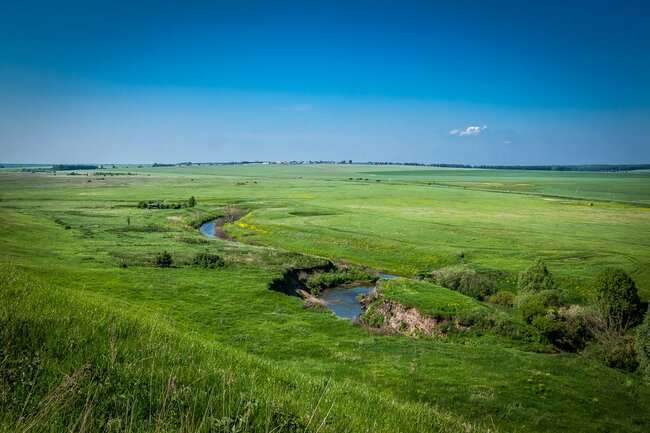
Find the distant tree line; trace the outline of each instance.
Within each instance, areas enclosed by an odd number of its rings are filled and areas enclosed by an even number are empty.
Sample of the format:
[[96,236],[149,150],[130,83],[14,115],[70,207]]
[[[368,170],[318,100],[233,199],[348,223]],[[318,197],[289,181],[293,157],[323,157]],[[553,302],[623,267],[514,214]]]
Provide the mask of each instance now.
[[650,169],[650,164],[594,164],[572,165],[477,165],[463,164],[429,163],[417,163],[413,162],[409,163],[383,162],[366,162],[356,164],[379,165],[392,165],[415,166],[431,167],[450,168],[463,168],[505,170],[524,170],[547,171],[583,171],[616,172],[621,171],[644,170]]
[[94,170],[100,168],[96,165],[76,164],[57,164],[59,165],[54,165],[52,166],[52,170],[58,171],[77,170]]
[[473,166],[473,168],[492,169],[540,170],[543,171],[600,171],[615,172],[622,171],[643,170],[650,169],[650,164],[588,164],[584,165],[513,165],[479,165]]
[[136,176],[137,174],[138,173],[128,172],[115,172],[105,171],[103,172],[96,172],[92,174],[95,176]]
[[200,166],[229,165],[246,165],[253,164],[276,165],[333,164],[340,165],[344,164],[373,165],[416,166],[423,167],[458,168],[485,169],[502,170],[525,170],[548,171],[586,171],[609,172],[629,171],[638,170],[650,170],[650,164],[587,164],[565,165],[482,165],[444,163],[397,162],[389,161],[369,161],[363,162],[348,160],[301,160],[269,161],[257,160],[253,161],[207,162],[202,163],[182,162],[171,164],[154,163],[151,167],[193,166],[192,165]]
[[[195,163],[191,162],[167,163],[153,163],[150,167],[176,167],[189,166],[242,165],[256,164],[273,165],[294,165],[317,164],[338,164],[379,165],[454,168],[486,169],[499,170],[524,170],[547,171],[581,171],[604,172],[616,172],[640,170],[650,170],[650,164],[585,164],[563,165],[502,165],[437,163],[404,162],[382,161],[371,161],[361,162],[348,160],[302,160],[268,161],[259,160],[251,161],[211,162]],[[51,170],[55,171],[74,170],[84,170],[103,169],[103,166],[80,164],[61,164],[52,166]],[[4,167],[11,167],[11,164],[3,164]],[[137,168],[143,168],[143,165],[138,165]],[[31,165],[25,164],[20,164],[26,167]]]

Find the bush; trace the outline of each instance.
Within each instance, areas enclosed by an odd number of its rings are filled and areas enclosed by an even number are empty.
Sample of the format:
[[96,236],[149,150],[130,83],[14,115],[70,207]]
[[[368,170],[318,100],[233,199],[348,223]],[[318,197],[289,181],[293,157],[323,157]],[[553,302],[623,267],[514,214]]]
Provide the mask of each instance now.
[[518,322],[507,316],[497,316],[491,330],[496,334],[507,337],[513,340],[529,343],[539,343],[541,339],[539,331],[533,326]]
[[650,383],[650,313],[646,313],[644,321],[637,329],[636,336],[635,346],[637,354],[637,359],[640,371],[646,382]]
[[194,196],[191,196],[188,200],[187,206],[191,208],[196,206],[196,200]]
[[513,293],[509,291],[500,291],[495,294],[490,296],[488,299],[489,302],[494,304],[508,307],[512,307],[514,305],[514,301],[515,297]]
[[643,331],[638,331],[636,342],[633,335],[628,332],[626,328],[620,326],[620,323],[613,322],[607,318],[599,307],[598,314],[593,316],[592,320],[587,322],[588,327],[595,340],[595,342],[587,346],[585,353],[600,360],[607,366],[628,371],[634,371],[643,359],[643,354],[637,355],[637,348],[642,348],[643,344],[639,338]]
[[[507,313],[491,311],[486,309],[467,312],[460,314],[454,317],[455,323],[462,328],[469,328],[477,335],[481,335],[484,333],[490,333],[508,338],[512,340],[524,343],[536,345],[542,341],[541,334],[534,326],[521,322]],[[446,332],[450,332],[456,328],[453,327]]]
[[572,305],[567,307],[553,308],[548,309],[545,315],[540,315],[533,317],[532,323],[548,341],[561,350],[575,352],[583,349],[586,345],[593,337],[591,330],[591,324],[596,319],[590,311],[578,305]]
[[623,330],[638,323],[640,321],[642,314],[641,302],[634,282],[627,273],[619,269],[607,269],[598,276],[597,283],[597,303],[600,311],[609,326]]
[[495,292],[495,283],[491,278],[465,266],[451,266],[434,271],[431,275],[434,281],[438,284],[446,288],[457,291],[471,297],[482,301]]
[[493,314],[485,309],[479,309],[477,310],[472,310],[459,313],[455,317],[456,323],[462,327],[473,328],[479,330],[488,330],[494,327],[496,319]]
[[156,267],[165,268],[171,267],[173,263],[173,259],[170,253],[166,251],[164,251],[158,254],[157,254],[154,260],[154,263]]
[[206,268],[214,268],[224,266],[225,262],[224,262],[223,258],[215,254],[211,254],[207,252],[203,252],[197,254],[192,261],[192,265],[201,267]]
[[573,305],[566,307],[562,306],[561,294],[556,290],[545,290],[540,292],[525,292],[518,297],[517,302],[518,309],[524,321],[534,326],[545,339],[556,347],[562,350],[575,352],[584,348],[588,341],[593,338],[593,323],[597,321],[592,312],[578,305]]
[[524,320],[528,323],[532,323],[537,316],[545,316],[550,308],[559,307],[561,304],[561,298],[559,292],[555,290],[546,290],[536,293],[525,293],[519,296],[517,300],[517,306]]
[[539,292],[547,290],[554,290],[556,286],[554,279],[552,275],[542,260],[537,260],[534,264],[524,271],[520,273],[518,280],[518,289],[521,291]]
[[554,310],[550,310],[544,315],[538,315],[533,317],[531,323],[540,333],[549,342],[555,345],[555,342],[559,339],[562,334],[562,323],[557,318]]
[[563,307],[558,310],[558,317],[562,322],[561,334],[556,337],[554,344],[564,350],[573,351],[583,350],[587,343],[594,338],[593,330],[594,324],[598,319],[593,309],[587,308],[577,305],[572,305],[567,307]]
[[639,365],[637,360],[634,337],[630,335],[612,332],[599,336],[598,341],[587,346],[586,355],[596,358],[609,367],[629,371],[634,371]]

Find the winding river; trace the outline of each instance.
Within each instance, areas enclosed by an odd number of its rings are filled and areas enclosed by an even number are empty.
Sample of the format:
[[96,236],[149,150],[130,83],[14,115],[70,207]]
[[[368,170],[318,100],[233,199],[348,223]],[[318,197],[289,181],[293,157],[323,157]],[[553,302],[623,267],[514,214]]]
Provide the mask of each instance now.
[[[375,290],[375,286],[369,285],[361,285],[357,286],[341,286],[323,290],[320,297],[326,307],[338,317],[353,321],[359,318],[362,312],[361,298],[370,294]],[[223,230],[224,218],[220,218],[203,223],[199,229],[200,233],[207,237],[223,239],[229,239]],[[390,274],[379,273],[378,277],[385,280],[399,278],[399,276]]]
[[218,238],[224,240],[231,240],[231,238],[227,235],[223,229],[223,225],[227,222],[225,217],[220,217],[213,220],[207,221],[200,225],[199,229],[200,233],[207,237]]

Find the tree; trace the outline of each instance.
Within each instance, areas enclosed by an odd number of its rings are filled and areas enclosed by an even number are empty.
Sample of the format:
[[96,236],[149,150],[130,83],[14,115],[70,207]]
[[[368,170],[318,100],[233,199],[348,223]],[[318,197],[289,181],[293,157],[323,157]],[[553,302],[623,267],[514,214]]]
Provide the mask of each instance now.
[[597,301],[598,307],[602,315],[608,326],[620,330],[624,330],[631,326],[635,325],[641,318],[642,313],[641,302],[639,298],[636,286],[631,277],[624,271],[620,269],[607,269],[598,276],[597,283]]
[[194,196],[191,196],[188,200],[188,207],[195,207],[196,203],[196,200]]
[[556,286],[553,276],[541,259],[538,259],[534,264],[520,274],[518,281],[518,287],[520,291],[529,291],[538,292],[546,290],[554,290]]

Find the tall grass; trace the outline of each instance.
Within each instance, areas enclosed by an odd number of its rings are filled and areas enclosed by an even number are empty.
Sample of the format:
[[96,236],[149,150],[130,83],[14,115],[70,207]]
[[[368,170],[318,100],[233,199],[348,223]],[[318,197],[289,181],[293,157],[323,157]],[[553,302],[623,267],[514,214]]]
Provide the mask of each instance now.
[[207,343],[189,334],[181,333],[155,317],[144,315],[101,297],[83,298],[74,292],[48,289],[10,265],[0,264],[0,432],[185,432],[331,432],[490,431],[467,423],[456,417],[419,404],[402,405],[385,396],[360,389],[350,382],[311,378],[214,343]]

